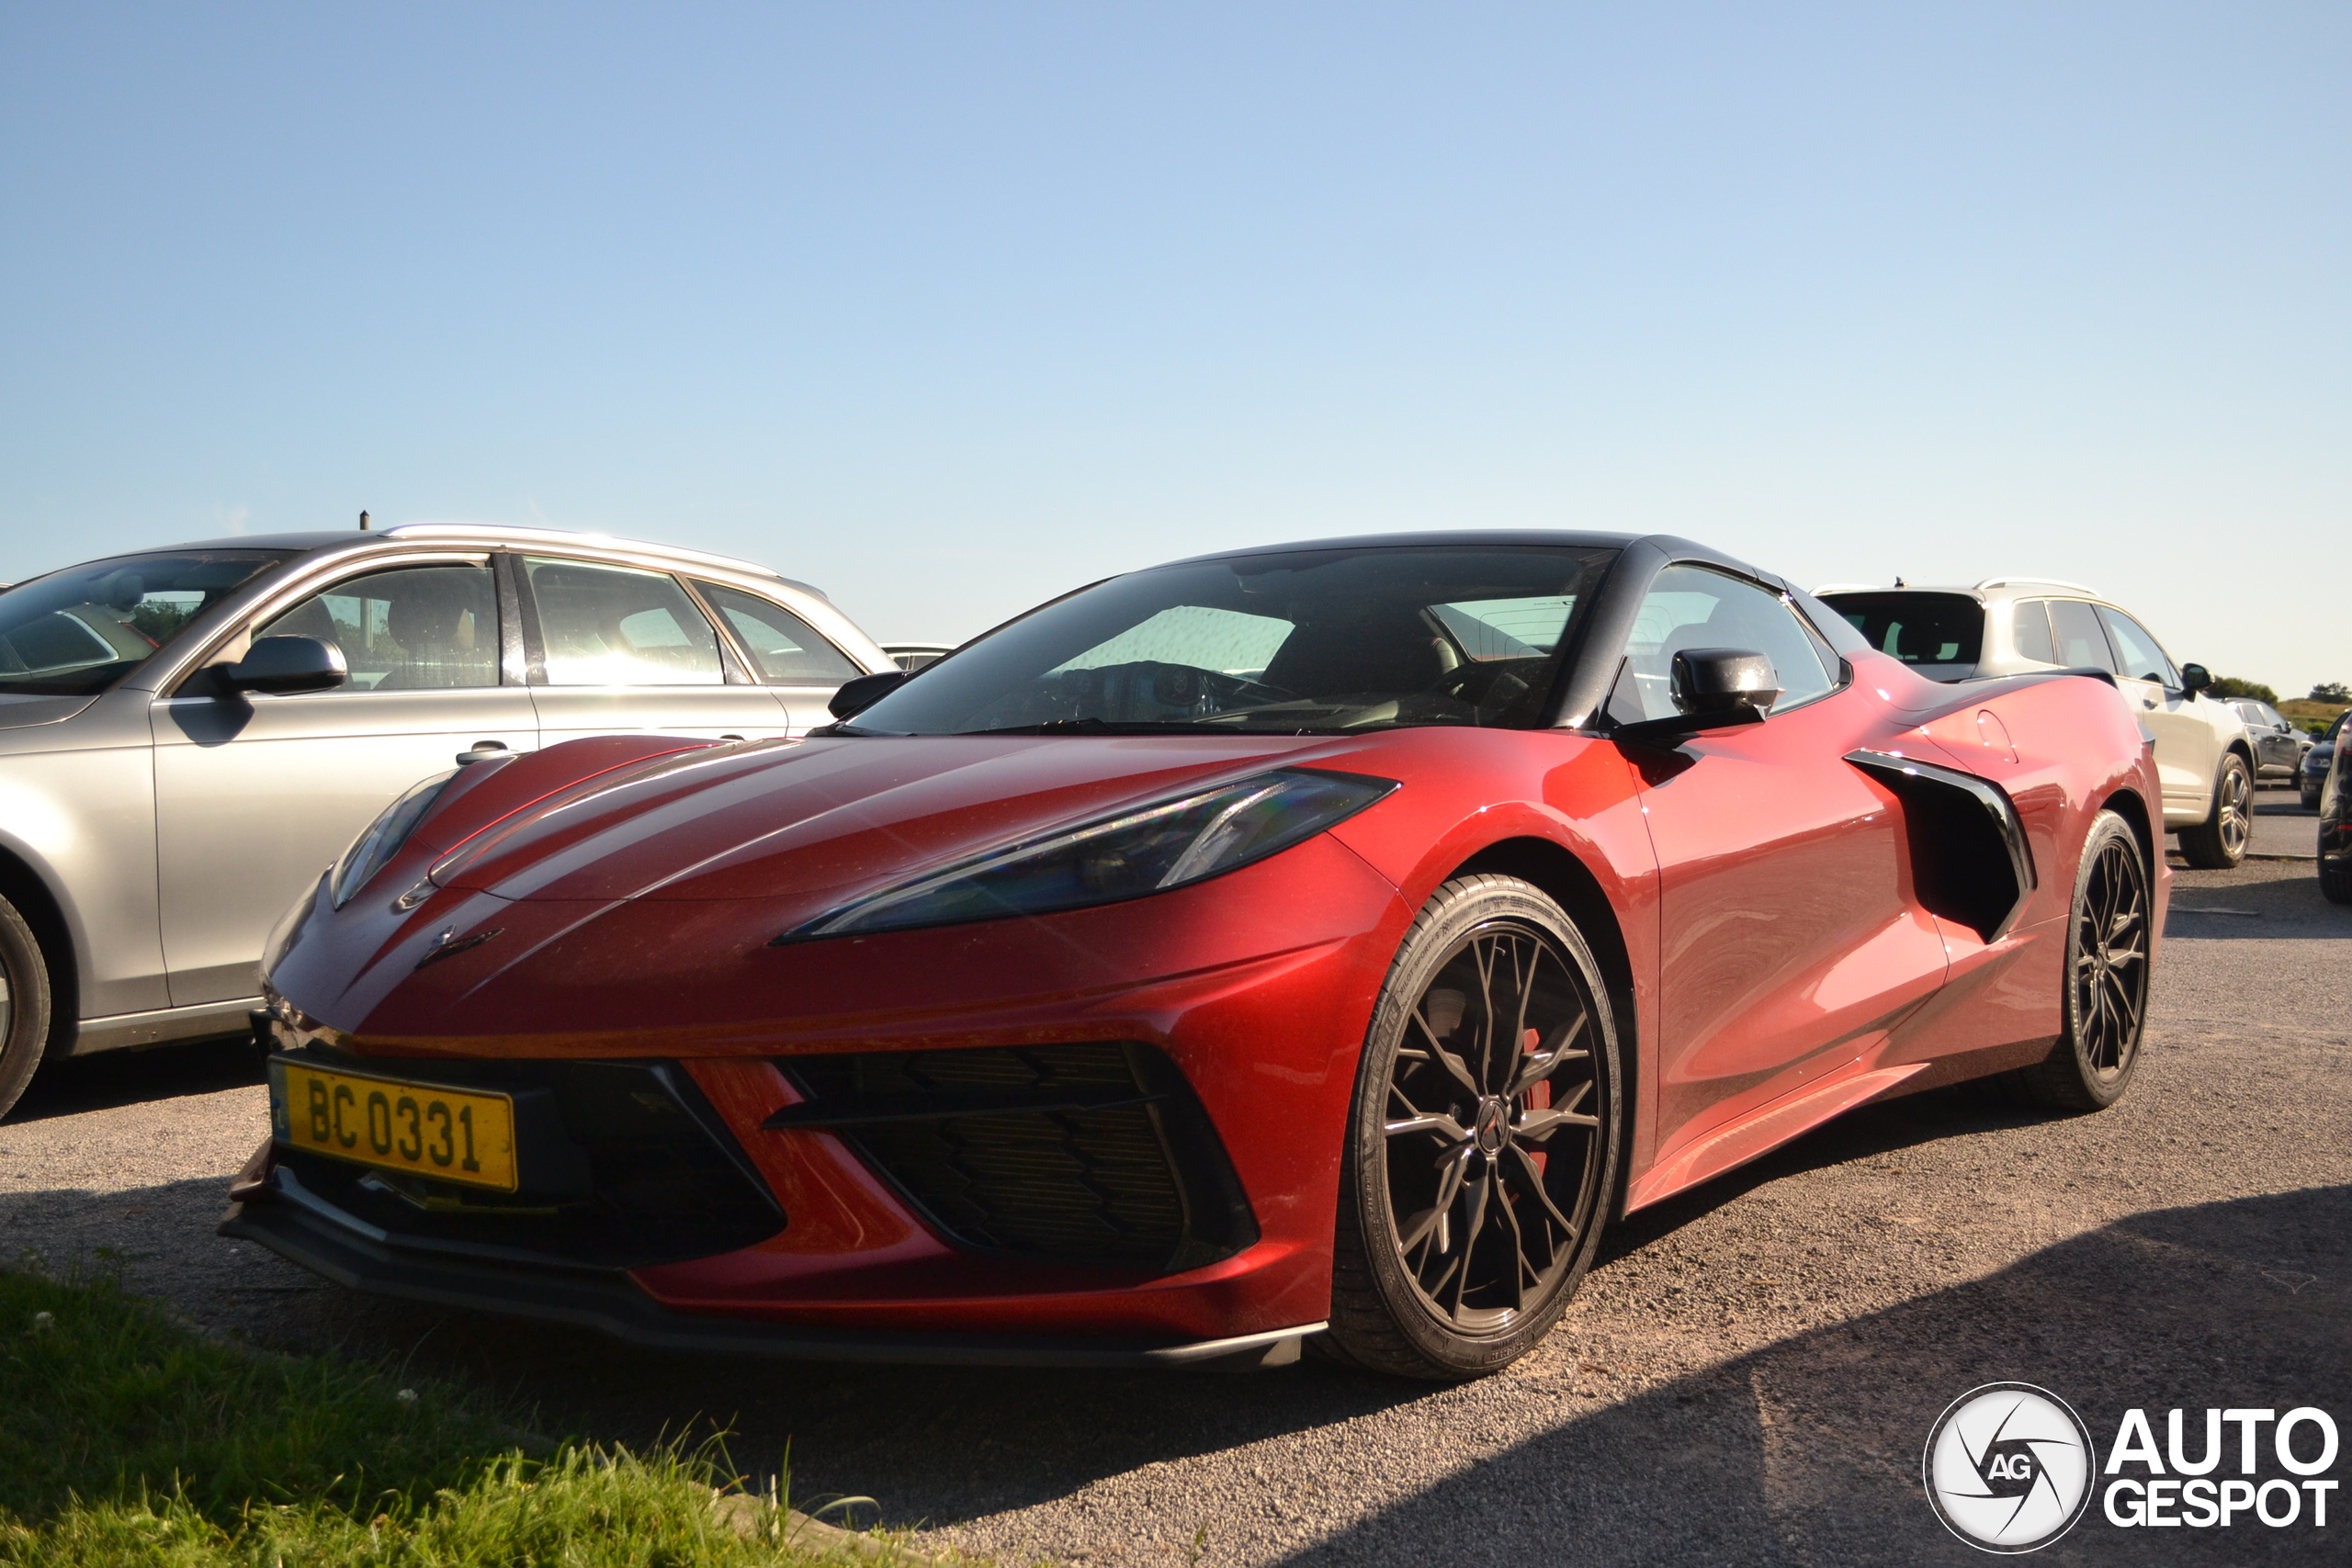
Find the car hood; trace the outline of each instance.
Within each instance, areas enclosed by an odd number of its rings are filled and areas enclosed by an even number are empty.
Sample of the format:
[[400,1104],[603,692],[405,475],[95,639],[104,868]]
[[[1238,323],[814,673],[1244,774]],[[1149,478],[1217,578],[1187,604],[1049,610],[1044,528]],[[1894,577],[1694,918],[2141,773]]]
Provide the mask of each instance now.
[[96,700],[96,694],[58,695],[0,694],[0,731],[54,723],[74,716]]
[[861,893],[1030,835],[1272,766],[1353,749],[1327,738],[1177,736],[1136,738],[1035,737],[844,738],[691,750],[617,772],[512,811],[458,841],[433,869],[436,886],[512,900],[578,901],[786,899],[809,916]]

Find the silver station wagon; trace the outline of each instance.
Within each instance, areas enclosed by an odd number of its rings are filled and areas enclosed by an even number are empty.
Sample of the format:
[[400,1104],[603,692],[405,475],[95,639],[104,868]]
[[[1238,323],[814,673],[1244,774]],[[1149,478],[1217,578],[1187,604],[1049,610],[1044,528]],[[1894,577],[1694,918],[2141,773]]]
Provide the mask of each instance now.
[[390,801],[423,780],[481,758],[580,736],[647,729],[751,740],[793,736],[830,720],[826,702],[842,681],[898,666],[820,592],[751,562],[551,529],[429,525],[367,532],[239,537],[124,555],[47,574],[0,592],[0,1113],[13,1104],[44,1055],[75,1055],[242,1032],[267,931],[288,906]]

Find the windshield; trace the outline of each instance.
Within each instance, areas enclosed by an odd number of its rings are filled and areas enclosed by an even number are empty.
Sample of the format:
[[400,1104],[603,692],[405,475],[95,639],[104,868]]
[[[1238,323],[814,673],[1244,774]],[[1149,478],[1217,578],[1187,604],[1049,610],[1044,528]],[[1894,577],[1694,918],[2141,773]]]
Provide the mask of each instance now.
[[1907,592],[1881,593],[1839,593],[1824,596],[1826,601],[1869,641],[1873,649],[1911,665],[1975,665],[1980,658],[1984,614],[1982,604],[1971,595]]
[[288,552],[266,550],[207,550],[119,557],[53,572],[0,593],[0,693],[73,695],[92,694],[135,669],[173,641],[199,614],[260,572],[284,560]]
[[1613,549],[1566,547],[1364,547],[1290,552],[1161,567],[1111,580],[1046,605],[924,671],[840,728],[849,734],[1095,733],[1175,729],[1206,732],[1332,732],[1432,724],[1524,728],[1542,722],[1559,648]]

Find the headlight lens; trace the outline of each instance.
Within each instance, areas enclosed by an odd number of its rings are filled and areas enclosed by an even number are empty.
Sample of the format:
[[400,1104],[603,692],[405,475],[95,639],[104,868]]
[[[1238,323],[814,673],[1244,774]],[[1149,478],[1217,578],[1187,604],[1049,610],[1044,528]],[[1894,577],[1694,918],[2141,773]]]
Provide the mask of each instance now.
[[455,776],[455,769],[421,782],[399,797],[349,846],[332,870],[329,892],[334,908],[340,908],[397,853],[448,781]]
[[1144,897],[1213,877],[1289,848],[1372,805],[1399,786],[1392,780],[1305,770],[1283,769],[1012,846],[939,870],[828,913],[776,939],[778,942],[1054,912]]

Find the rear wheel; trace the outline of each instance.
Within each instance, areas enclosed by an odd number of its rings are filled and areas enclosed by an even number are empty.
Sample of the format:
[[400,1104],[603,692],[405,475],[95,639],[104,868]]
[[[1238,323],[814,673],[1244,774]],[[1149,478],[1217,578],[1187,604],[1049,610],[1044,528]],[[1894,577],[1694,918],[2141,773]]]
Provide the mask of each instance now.
[[2319,833],[2318,876],[2323,896],[2329,901],[2337,904],[2352,904],[2352,854],[2330,859],[2326,842],[2337,830],[2324,824]]
[[1479,874],[1444,885],[1414,922],[1393,964],[1365,1043],[1343,1159],[1329,1347],[1340,1359],[1390,1374],[1449,1381],[1490,1373],[1527,1352],[1556,1322],[1590,1263],[1608,1209],[1621,1133],[1617,1034],[1599,971],[1587,944],[1557,903],[1518,878]]
[[2250,840],[2253,796],[2252,778],[2244,758],[2234,752],[2225,753],[2216,782],[2211,809],[2206,821],[2177,834],[2182,853],[2191,866],[2201,869],[2231,869],[2242,863]]
[[51,997],[47,966],[35,936],[15,907],[0,898],[0,1115],[5,1115],[19,1098],[41,1059],[50,1028]]
[[2151,897],[2147,865],[2136,835],[2119,815],[2102,811],[2094,821],[2078,869],[2068,935],[2063,1036],[2049,1058],[2021,1074],[2023,1086],[2031,1100],[2053,1109],[2097,1111],[2113,1103],[2123,1095],[2137,1066],[2149,993]]

